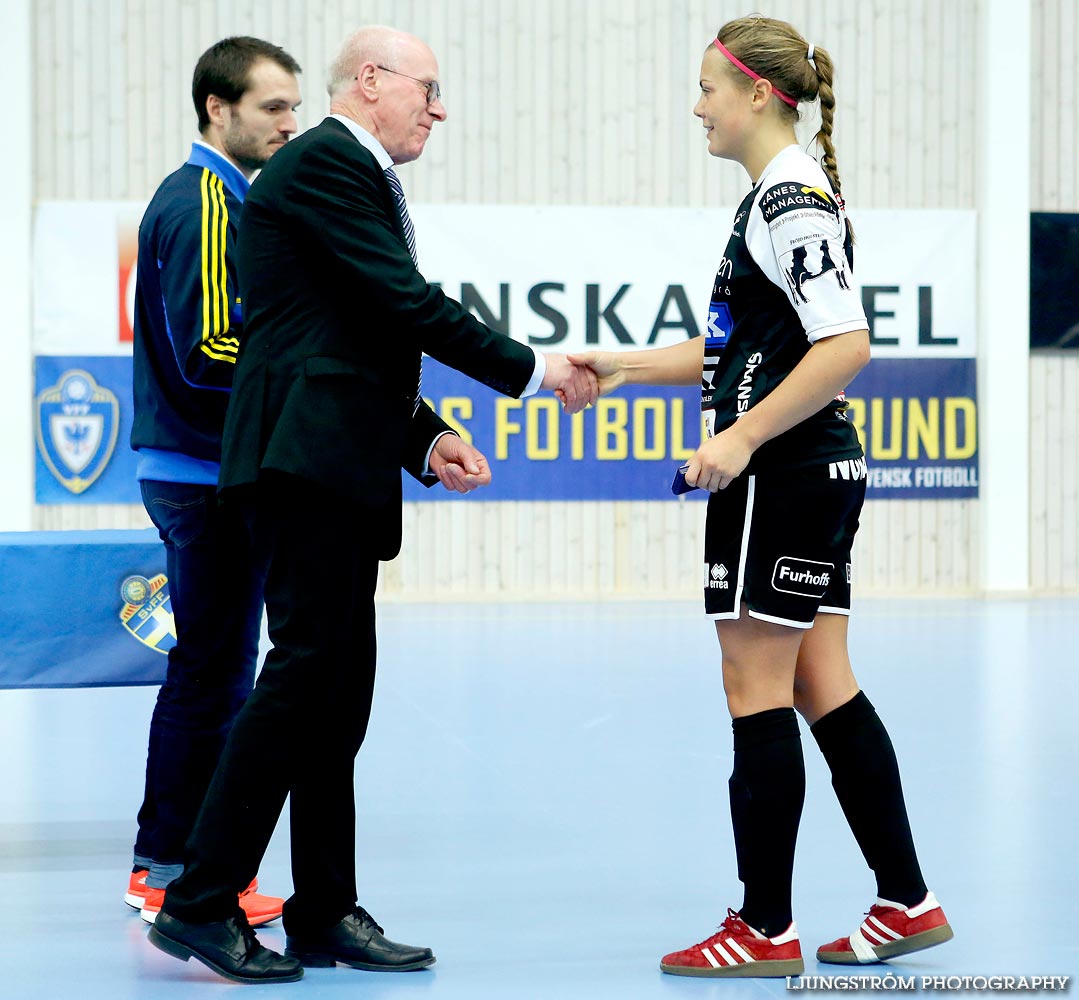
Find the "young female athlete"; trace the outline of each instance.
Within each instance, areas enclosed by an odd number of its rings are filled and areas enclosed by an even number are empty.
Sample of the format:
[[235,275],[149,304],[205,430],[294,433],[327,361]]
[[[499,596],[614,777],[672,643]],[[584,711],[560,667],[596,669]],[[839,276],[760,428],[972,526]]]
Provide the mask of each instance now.
[[[853,238],[843,205],[832,137],[834,105],[832,59],[784,22],[751,16],[726,23],[703,57],[696,115],[703,121],[710,154],[742,164],[753,186],[739,206],[713,288],[707,336],[659,350],[576,355],[600,376],[602,393],[626,384],[690,385],[701,379],[707,436],[687,466],[686,481],[710,491],[705,540],[705,605],[721,644],[723,682],[734,731],[734,763],[729,789],[739,879],[744,883],[744,901],[707,940],[661,959],[663,972],[697,976],[786,976],[804,971],[791,904],[792,868],[806,782],[796,710],[805,718],[831,770],[835,794],[877,882],[878,898],[856,931],[817,950],[818,961],[845,964],[876,962],[941,943],[953,936],[943,911],[923,881],[908,822],[895,754],[886,730],[852,673],[847,647],[852,543],[865,493],[866,465],[855,429],[845,418],[844,387],[870,359],[867,322],[852,280]],[[797,105],[820,98],[822,164],[805,154],[796,143]]]

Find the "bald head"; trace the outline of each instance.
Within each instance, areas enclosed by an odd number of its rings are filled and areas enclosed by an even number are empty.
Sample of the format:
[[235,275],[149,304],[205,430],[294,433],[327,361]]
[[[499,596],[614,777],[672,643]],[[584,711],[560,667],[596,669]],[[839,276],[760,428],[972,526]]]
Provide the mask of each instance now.
[[404,48],[408,45],[419,45],[426,48],[423,42],[414,36],[386,26],[374,25],[360,28],[345,39],[330,67],[327,88],[330,98],[335,98],[346,88],[366,61],[377,65],[394,66],[399,62]]

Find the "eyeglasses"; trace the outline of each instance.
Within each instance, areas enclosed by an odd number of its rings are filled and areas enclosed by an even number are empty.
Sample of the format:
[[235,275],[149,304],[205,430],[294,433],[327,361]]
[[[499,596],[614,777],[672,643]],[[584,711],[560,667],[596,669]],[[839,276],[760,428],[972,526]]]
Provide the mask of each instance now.
[[428,105],[440,99],[441,95],[440,86],[437,80],[427,81],[407,75],[376,63],[378,68],[392,74],[397,75],[421,84],[426,89],[426,98]]

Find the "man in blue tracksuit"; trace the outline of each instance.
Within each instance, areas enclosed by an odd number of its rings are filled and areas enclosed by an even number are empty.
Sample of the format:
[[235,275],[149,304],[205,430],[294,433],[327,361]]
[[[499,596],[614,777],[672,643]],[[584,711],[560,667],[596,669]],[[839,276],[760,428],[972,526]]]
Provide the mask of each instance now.
[[[281,48],[256,38],[234,37],[218,42],[202,55],[194,72],[192,93],[201,134],[185,164],[161,182],[140,224],[134,326],[134,415],[131,444],[138,453],[138,475],[144,504],[165,545],[167,574],[177,637],[150,724],[144,803],[139,812],[132,872],[124,899],[152,923],[161,907],[166,885],[182,871],[182,852],[234,718],[254,683],[261,620],[262,582],[247,551],[243,526],[218,507],[216,496],[222,430],[242,329],[242,310],[235,269],[235,247],[242,206],[252,175],[297,131],[298,63]],[[280,916],[282,899],[256,893],[254,883],[239,899],[253,926]]]

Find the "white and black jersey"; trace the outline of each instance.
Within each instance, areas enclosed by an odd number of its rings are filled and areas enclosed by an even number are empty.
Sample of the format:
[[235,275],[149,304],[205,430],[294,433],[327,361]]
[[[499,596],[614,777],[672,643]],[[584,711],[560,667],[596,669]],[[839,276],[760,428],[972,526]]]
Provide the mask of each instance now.
[[[802,360],[812,344],[823,338],[868,328],[864,311],[851,279],[853,250],[845,213],[820,165],[793,144],[775,156],[737,210],[731,235],[715,281],[709,312],[702,383],[702,402],[709,436],[725,429],[778,386]],[[842,392],[832,404],[757,449],[745,473],[859,457],[862,452],[854,427],[844,419],[845,404]]]

